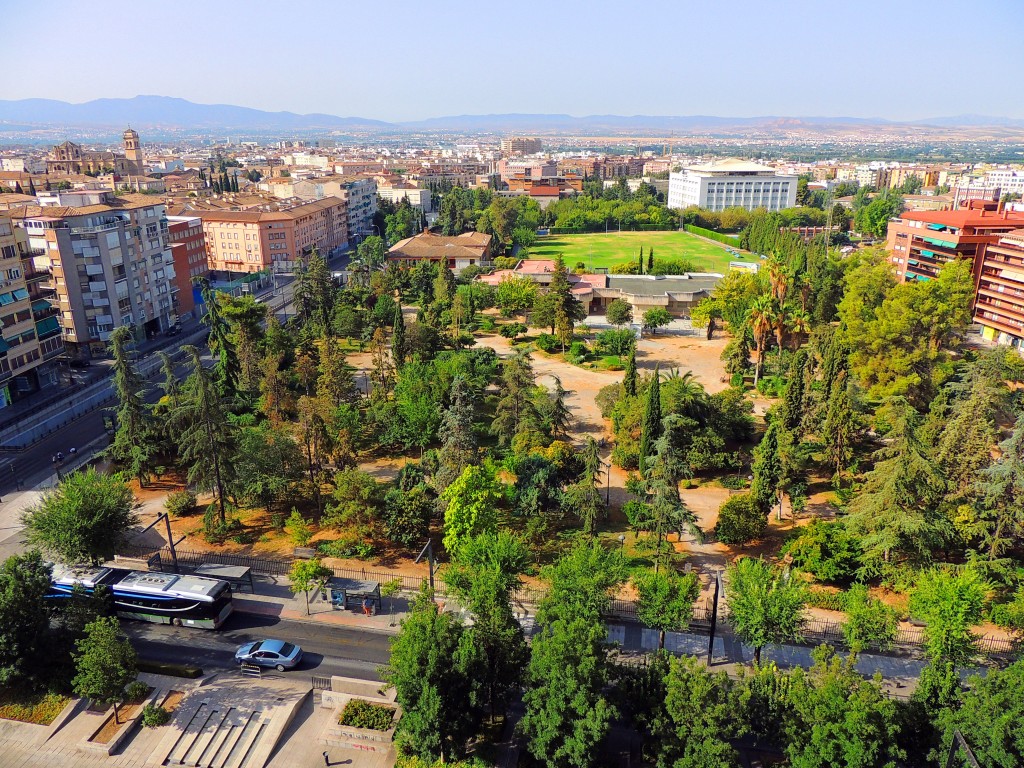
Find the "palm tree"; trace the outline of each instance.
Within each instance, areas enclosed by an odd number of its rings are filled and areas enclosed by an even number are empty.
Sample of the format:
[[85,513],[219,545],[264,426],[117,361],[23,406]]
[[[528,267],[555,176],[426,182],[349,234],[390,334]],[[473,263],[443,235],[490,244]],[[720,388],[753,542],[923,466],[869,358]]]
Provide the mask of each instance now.
[[777,253],[771,255],[766,264],[769,283],[772,295],[780,305],[784,303],[789,287],[790,278],[786,266],[779,257]]
[[755,369],[754,387],[758,383],[763,364],[769,334],[773,327],[775,310],[773,297],[763,294],[755,299],[748,316],[757,352],[757,358]]
[[790,305],[787,309],[786,315],[788,330],[795,335],[797,343],[793,346],[799,346],[799,337],[805,334],[809,334],[811,330],[811,315],[803,308],[798,309]]

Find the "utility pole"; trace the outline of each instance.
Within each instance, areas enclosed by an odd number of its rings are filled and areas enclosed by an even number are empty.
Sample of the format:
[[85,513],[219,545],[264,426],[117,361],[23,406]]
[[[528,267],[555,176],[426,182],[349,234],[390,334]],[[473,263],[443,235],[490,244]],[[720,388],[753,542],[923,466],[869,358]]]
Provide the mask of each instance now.
[[432,540],[428,538],[427,542],[413,563],[419,564],[425,555],[428,563],[429,585],[432,592],[435,590],[435,579],[434,581],[435,565],[434,552],[432,546]]
[[721,588],[721,577],[722,571],[720,570],[715,572],[714,592],[712,600],[712,609],[710,630],[707,657],[707,666],[711,668],[713,661],[713,657],[714,643],[717,625],[718,609],[718,605]]

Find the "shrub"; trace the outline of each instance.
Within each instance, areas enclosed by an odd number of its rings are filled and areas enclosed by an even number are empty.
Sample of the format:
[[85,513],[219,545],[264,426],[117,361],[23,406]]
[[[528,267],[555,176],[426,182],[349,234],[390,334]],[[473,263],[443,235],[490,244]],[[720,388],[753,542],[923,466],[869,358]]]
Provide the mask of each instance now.
[[150,728],[159,726],[165,724],[170,720],[171,714],[164,707],[151,704],[147,704],[142,711],[142,722],[144,726]]
[[614,464],[625,470],[636,470],[639,465],[639,452],[636,445],[628,446],[621,443],[616,443],[611,454],[611,459]]
[[566,355],[568,362],[577,365],[585,361],[589,351],[585,343],[577,341],[572,343]]
[[715,530],[716,535],[719,541],[729,544],[744,544],[760,537],[763,533],[767,526],[767,517],[752,494],[744,493],[730,497],[722,506],[719,511],[719,515]]
[[293,543],[297,546],[303,547],[307,546],[312,538],[313,532],[311,527],[297,509],[293,507],[291,514],[284,525],[284,529],[292,539]]
[[720,478],[719,483],[724,488],[732,490],[742,490],[747,488],[750,486],[750,482],[745,475],[740,474],[738,475],[729,474]]
[[549,353],[553,353],[562,347],[557,337],[551,334],[545,333],[541,333],[536,341],[538,347],[545,352]]
[[610,418],[613,408],[622,395],[622,384],[618,381],[601,388],[595,397],[595,402],[598,406],[601,412],[602,418]]
[[497,326],[494,319],[488,315],[484,315],[480,317],[479,324],[479,329],[484,332],[492,332],[496,330]]
[[373,556],[376,552],[375,548],[370,542],[353,535],[348,535],[331,542],[321,542],[317,548],[319,553],[328,557],[365,559]]
[[639,274],[639,267],[636,260],[633,260],[612,265],[608,271],[612,274],[627,274],[632,275]]
[[608,355],[628,356],[636,344],[636,338],[634,332],[628,329],[609,329],[596,334],[595,349],[599,354]]
[[842,523],[815,520],[803,529],[799,535],[784,546],[783,553],[790,555],[795,566],[810,573],[822,582],[845,584],[851,582],[859,566],[860,550],[855,539],[850,535]]
[[622,510],[631,528],[637,531],[642,531],[649,530],[652,523],[652,519],[650,505],[635,499],[632,499],[623,504]]
[[780,376],[767,376],[759,379],[757,386],[757,390],[766,397],[775,398],[783,397],[786,387],[786,383],[784,378]]
[[125,700],[129,702],[138,702],[145,698],[149,693],[151,689],[147,684],[137,679],[125,687]]
[[219,509],[216,503],[211,503],[204,512],[203,525],[204,536],[209,543],[220,544],[242,529],[242,523],[231,514],[232,510],[226,508],[226,519],[221,523]]
[[620,356],[614,355],[606,356],[601,359],[600,366],[604,369],[610,371],[616,371],[623,370],[625,367]]
[[153,661],[140,659],[138,663],[138,672],[153,674],[191,679],[197,679],[203,675],[203,670],[199,667],[192,665]]
[[696,271],[693,262],[687,259],[663,259],[655,258],[653,266],[648,273],[652,275],[680,275]]
[[342,711],[338,723],[345,726],[385,731],[391,728],[395,712],[393,708],[372,704],[366,701],[358,699],[350,699]]
[[499,270],[504,269],[514,269],[520,259],[512,257],[501,257],[496,257],[493,259],[494,267]]
[[730,385],[733,387],[742,387],[744,383],[744,375],[741,373],[734,373],[730,378]]
[[808,589],[806,595],[806,602],[808,606],[827,610],[840,611],[846,612],[848,601],[848,593],[843,591],[835,592],[827,591],[819,589]]
[[194,492],[188,489],[173,492],[167,498],[164,506],[169,515],[173,517],[181,517],[192,514],[195,510],[198,501],[197,496]]

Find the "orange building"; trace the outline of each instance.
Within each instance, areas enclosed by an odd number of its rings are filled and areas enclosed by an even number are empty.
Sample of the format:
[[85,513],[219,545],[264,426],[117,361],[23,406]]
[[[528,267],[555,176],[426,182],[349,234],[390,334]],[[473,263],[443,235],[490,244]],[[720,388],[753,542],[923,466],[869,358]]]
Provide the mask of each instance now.
[[328,197],[283,210],[199,211],[195,213],[202,219],[209,268],[215,272],[236,273],[252,273],[270,269],[279,272],[293,271],[298,264],[306,261],[314,249],[326,256],[348,242],[346,203],[337,197]]

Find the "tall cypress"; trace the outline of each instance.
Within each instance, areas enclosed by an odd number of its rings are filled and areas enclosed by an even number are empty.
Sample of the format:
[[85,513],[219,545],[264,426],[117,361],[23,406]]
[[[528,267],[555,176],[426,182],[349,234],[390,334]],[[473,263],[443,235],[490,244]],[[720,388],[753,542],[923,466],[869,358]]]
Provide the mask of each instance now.
[[648,389],[646,403],[641,428],[639,464],[641,473],[645,475],[647,470],[646,464],[648,458],[653,456],[655,452],[655,443],[662,433],[662,417],[660,397],[660,373],[656,364],[651,383]]
[[396,308],[393,322],[392,353],[396,368],[400,368],[406,362],[406,349],[404,317],[402,312],[401,299],[396,302]]
[[651,274],[653,269],[654,263],[654,250],[652,246],[648,251],[647,264],[647,274]]
[[808,355],[805,349],[800,349],[794,356],[790,368],[784,402],[783,417],[785,429],[795,430],[801,422],[803,401],[805,389],[804,376]]
[[637,379],[638,379],[635,355],[635,345],[630,351],[627,361],[623,383],[623,393],[634,398],[637,394]]
[[644,264],[643,263],[643,246],[641,246],[638,258],[638,274],[642,275],[644,271],[643,268]]

